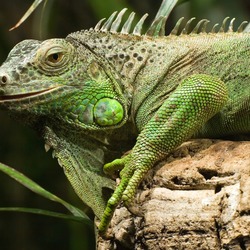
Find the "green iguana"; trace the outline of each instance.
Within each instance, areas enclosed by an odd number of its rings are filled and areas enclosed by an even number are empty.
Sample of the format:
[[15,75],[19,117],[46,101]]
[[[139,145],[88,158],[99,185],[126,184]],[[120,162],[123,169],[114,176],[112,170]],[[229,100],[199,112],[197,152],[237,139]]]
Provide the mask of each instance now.
[[[70,34],[64,39],[51,39],[43,41],[31,40],[22,41],[14,47],[0,69],[0,107],[7,110],[13,116],[34,128],[44,137],[46,151],[53,147],[53,152],[79,197],[92,208],[97,217],[101,220],[99,227],[100,232],[105,231],[116,207],[122,201],[127,205],[133,200],[137,187],[149,169],[184,141],[192,137],[221,138],[250,133],[250,34],[242,32],[242,26],[234,33],[232,20],[229,25],[229,29],[225,29],[226,19],[217,33],[214,29],[206,31],[207,20],[201,20],[192,31],[188,32],[189,21],[182,30],[180,24],[182,19],[178,22],[170,35],[164,36],[165,17],[161,16],[154,22],[145,34],[140,34],[145,15],[130,32],[134,16],[133,12],[123,26],[120,25],[125,9],[118,14],[114,13],[103,25],[100,21],[95,28]],[[115,183],[106,173],[113,174],[120,170],[120,184],[115,189]],[[116,159],[129,149],[131,153],[120,159]],[[107,201],[112,189],[116,190]]]

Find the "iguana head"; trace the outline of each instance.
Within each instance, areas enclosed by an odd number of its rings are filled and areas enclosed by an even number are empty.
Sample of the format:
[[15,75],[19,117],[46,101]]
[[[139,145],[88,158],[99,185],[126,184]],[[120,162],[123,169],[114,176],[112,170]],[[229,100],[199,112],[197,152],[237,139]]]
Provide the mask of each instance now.
[[48,98],[51,93],[58,90],[65,85],[66,81],[70,81],[69,76],[70,69],[72,70],[74,62],[73,63],[74,55],[74,48],[69,44],[67,44],[61,40],[50,40],[43,42],[35,40],[26,40],[16,45],[11,51],[5,62],[0,69],[0,102],[10,109],[12,108],[23,109],[28,108],[28,106],[43,102],[42,99]]
[[119,85],[113,80],[109,70],[105,68],[91,51],[83,46],[76,46],[64,39],[50,39],[42,42],[35,40],[25,40],[16,45],[11,51],[7,59],[0,68],[0,108],[4,108],[10,110],[15,113],[26,114],[35,117],[43,116],[60,119],[69,124],[79,125],[80,127],[96,129],[106,127],[115,126],[122,123],[125,119],[125,102],[119,90]]

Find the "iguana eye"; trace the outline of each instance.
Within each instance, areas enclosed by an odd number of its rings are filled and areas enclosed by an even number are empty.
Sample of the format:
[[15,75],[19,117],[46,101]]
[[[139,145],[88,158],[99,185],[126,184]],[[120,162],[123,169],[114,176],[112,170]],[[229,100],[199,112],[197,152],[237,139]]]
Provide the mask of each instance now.
[[58,52],[56,53],[50,54],[47,58],[48,62],[53,63],[53,64],[57,63],[61,61],[63,57],[63,53],[62,52]]
[[38,69],[38,70],[44,74],[49,75],[58,75],[63,73],[64,72],[68,71],[68,69],[71,65],[71,62],[75,59],[74,54],[75,51],[73,46],[69,43],[62,39],[50,39],[43,42],[42,42],[40,46],[36,52],[33,63]]

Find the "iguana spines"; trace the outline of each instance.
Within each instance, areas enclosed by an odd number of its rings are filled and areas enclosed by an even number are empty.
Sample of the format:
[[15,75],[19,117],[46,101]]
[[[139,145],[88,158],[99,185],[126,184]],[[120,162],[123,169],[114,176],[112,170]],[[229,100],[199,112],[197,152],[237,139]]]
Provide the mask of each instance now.
[[[122,20],[123,16],[127,9],[125,8],[117,14],[117,11],[112,13],[111,15],[103,25],[105,18],[100,20],[97,24],[93,30],[97,32],[99,31],[104,32],[118,33],[128,35],[128,34],[140,36],[143,35],[142,29],[144,22],[148,16],[148,14],[143,15],[139,21],[135,25],[131,33],[132,23],[135,17],[135,13],[132,12],[125,22],[122,27],[120,27]],[[218,23],[214,24],[214,26],[210,29],[207,28],[207,26],[210,21],[207,19],[202,19],[195,25],[193,29],[190,29],[191,24],[195,19],[194,17],[190,19],[183,25],[184,16],[182,17],[176,22],[175,26],[170,33],[170,35],[196,34],[201,33],[234,32],[234,24],[235,18],[230,19],[229,17],[226,17],[223,21],[220,27]],[[164,16],[160,16],[156,19],[155,19],[148,29],[145,34],[147,36],[165,36],[165,28],[167,21],[168,17]],[[243,21],[236,30],[236,32],[243,32],[245,27],[248,23],[247,21]],[[230,20],[229,25],[226,24]]]

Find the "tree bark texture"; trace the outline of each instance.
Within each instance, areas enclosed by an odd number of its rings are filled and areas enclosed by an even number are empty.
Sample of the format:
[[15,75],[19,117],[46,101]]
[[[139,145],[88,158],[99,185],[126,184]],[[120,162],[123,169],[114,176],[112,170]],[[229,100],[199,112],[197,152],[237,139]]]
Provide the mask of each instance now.
[[224,141],[205,139],[200,139],[184,143],[153,169],[148,174],[138,190],[135,202],[131,207],[127,208],[121,205],[116,211],[112,220],[110,228],[105,238],[98,237],[97,244],[97,250],[116,249],[136,249],[140,250],[149,249],[183,249],[188,250],[199,249],[203,250],[238,249],[250,249],[250,141]]

